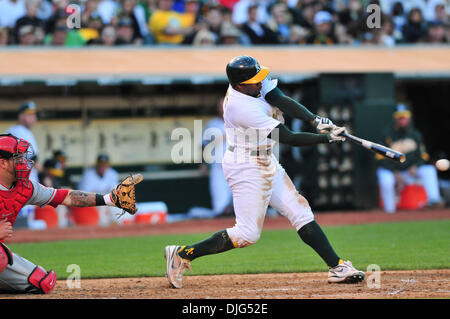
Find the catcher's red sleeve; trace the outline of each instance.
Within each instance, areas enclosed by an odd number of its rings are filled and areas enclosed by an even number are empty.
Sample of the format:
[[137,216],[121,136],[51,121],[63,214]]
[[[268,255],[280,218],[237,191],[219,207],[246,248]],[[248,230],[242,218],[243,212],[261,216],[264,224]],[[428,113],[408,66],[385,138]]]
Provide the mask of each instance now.
[[55,208],[63,202],[69,192],[69,190],[67,189],[60,189],[56,190],[56,193],[49,205],[55,207]]

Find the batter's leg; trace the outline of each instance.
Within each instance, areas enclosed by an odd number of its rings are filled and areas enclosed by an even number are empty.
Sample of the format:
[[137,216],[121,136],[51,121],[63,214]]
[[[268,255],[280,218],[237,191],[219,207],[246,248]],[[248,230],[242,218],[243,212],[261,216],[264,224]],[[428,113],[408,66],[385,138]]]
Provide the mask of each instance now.
[[263,225],[265,215],[268,205],[270,196],[274,165],[265,165],[263,171],[256,163],[248,163],[237,169],[231,168],[229,170],[225,167],[226,174],[225,174],[233,195],[233,202],[236,219],[236,223],[233,227],[217,232],[210,237],[200,242],[190,245],[178,246],[174,245],[165,247],[166,269],[166,275],[171,286],[175,288],[181,288],[184,270],[190,269],[190,261],[205,255],[221,253],[237,247],[246,247],[255,243],[259,240]]
[[364,273],[354,268],[351,262],[341,260],[332,247],[325,234],[320,227],[314,220],[311,209],[305,198],[298,193],[289,177],[281,167],[281,165],[275,181],[270,205],[289,219],[291,223],[296,229],[301,239],[313,249],[324,261],[328,266],[328,283],[356,283],[364,280]]
[[299,194],[291,180],[284,170],[281,166],[275,180],[270,205],[282,215],[288,218],[297,231],[301,239],[307,244],[314,249],[330,268],[339,264],[340,258],[335,252],[324,233],[318,224],[314,221],[314,217],[308,202],[303,196]]

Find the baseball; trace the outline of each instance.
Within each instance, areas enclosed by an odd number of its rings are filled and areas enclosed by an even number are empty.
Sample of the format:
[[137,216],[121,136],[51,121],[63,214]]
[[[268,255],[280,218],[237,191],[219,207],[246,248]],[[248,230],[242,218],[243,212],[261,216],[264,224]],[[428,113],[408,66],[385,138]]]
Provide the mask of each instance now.
[[435,164],[436,168],[440,171],[445,171],[449,169],[450,165],[450,161],[447,159],[439,159]]

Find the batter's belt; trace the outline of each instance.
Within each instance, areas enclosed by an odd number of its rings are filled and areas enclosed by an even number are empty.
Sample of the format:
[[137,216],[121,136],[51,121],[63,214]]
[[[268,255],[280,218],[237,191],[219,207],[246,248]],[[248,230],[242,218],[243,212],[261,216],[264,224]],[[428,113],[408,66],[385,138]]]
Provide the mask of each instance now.
[[[271,148],[261,148],[263,149],[249,150],[251,156],[269,156],[273,153],[272,152]],[[234,152],[234,150],[237,148],[234,146],[229,145],[227,148],[229,151]]]

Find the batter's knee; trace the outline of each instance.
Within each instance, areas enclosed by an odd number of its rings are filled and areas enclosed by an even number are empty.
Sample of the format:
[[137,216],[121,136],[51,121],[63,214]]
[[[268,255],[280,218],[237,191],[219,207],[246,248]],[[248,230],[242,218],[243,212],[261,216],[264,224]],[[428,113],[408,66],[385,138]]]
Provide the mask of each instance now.
[[230,238],[235,248],[243,248],[254,244],[259,240],[261,233],[261,232],[254,231],[250,232],[244,232],[235,227],[231,228],[228,228],[227,231]]

